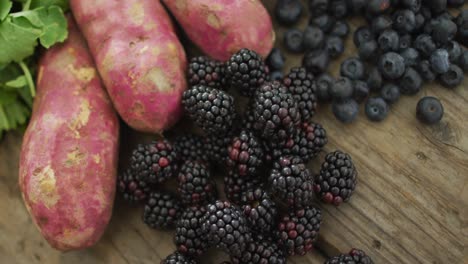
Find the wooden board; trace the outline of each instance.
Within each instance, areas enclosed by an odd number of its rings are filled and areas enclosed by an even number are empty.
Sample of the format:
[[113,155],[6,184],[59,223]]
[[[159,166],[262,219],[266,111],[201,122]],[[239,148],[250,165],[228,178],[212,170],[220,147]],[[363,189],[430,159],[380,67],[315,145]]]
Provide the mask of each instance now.
[[[323,124],[328,132],[330,140],[325,151],[340,149],[351,154],[359,172],[359,181],[357,190],[350,203],[337,208],[330,206],[321,206],[324,212],[324,221],[316,251],[301,258],[291,258],[289,264],[324,263],[325,257],[348,251],[355,246],[368,252],[376,263],[429,263],[433,264],[468,263],[468,77],[461,86],[454,90],[447,90],[436,84],[427,85],[423,91],[414,97],[403,97],[391,110],[389,118],[379,124],[368,122],[361,111],[358,122],[351,125],[343,125],[334,119],[328,105],[322,106],[315,120]],[[112,221],[102,240],[93,248],[78,252],[60,253],[50,248],[33,225],[23,205],[17,183],[19,149],[21,142],[22,133],[14,132],[6,135],[0,143],[0,263],[94,264],[99,263],[157,263],[174,250],[171,231],[164,232],[151,230],[141,222],[141,208],[132,208],[117,198]],[[434,126],[421,125],[415,118],[415,107],[419,97],[433,95],[441,99],[446,113],[442,122]],[[201,263],[217,264],[228,258],[220,252],[210,252]],[[131,139],[123,140],[124,152],[130,148],[128,141],[135,142],[141,136],[125,132]],[[288,58],[288,67],[300,64],[301,56],[292,54]],[[354,46],[348,37],[346,54],[342,58],[355,54]],[[317,172],[322,157],[310,165],[312,171]],[[336,75],[339,68],[339,61],[332,63],[331,72]],[[278,28],[278,46],[280,44],[284,28]],[[354,29],[359,22],[353,20]],[[266,4],[271,8],[273,0]]]

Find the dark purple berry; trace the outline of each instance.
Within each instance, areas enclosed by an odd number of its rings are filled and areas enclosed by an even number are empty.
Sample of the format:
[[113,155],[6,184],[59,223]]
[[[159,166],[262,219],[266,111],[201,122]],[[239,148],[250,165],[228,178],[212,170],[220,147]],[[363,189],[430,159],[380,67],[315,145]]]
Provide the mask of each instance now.
[[303,36],[303,45],[304,49],[308,51],[313,50],[320,49],[324,46],[325,40],[325,36],[323,31],[318,27],[313,25],[309,25],[305,30]]
[[400,87],[400,91],[402,94],[409,95],[413,95],[417,93],[421,90],[423,84],[423,80],[419,74],[414,68],[410,67],[406,69],[406,70],[399,82]]
[[303,32],[297,29],[291,29],[287,31],[286,31],[284,35],[284,44],[287,50],[294,53],[300,53],[304,50],[303,43]]
[[354,91],[353,98],[359,103],[363,101],[369,96],[370,92],[370,90],[367,83],[365,81],[357,80],[355,81],[354,82]]
[[384,99],[379,97],[375,97],[373,98],[369,98],[365,106],[365,112],[368,119],[374,122],[379,122],[383,120],[387,117],[389,109],[388,105]]
[[281,24],[289,26],[294,24],[298,22],[303,12],[303,7],[301,1],[297,0],[279,0],[276,5],[275,8],[275,14],[277,19]]
[[393,52],[388,52],[381,56],[379,63],[379,69],[382,74],[384,78],[392,80],[400,78],[405,72],[405,62],[403,57],[397,53]]
[[327,49],[323,50],[320,49],[307,52],[304,56],[302,65],[310,72],[317,75],[325,72],[328,68],[330,61],[330,56]]
[[359,110],[359,106],[357,102],[353,99],[346,99],[348,100],[341,101],[337,101],[333,102],[332,106],[332,110],[334,115],[336,119],[345,124],[353,122],[357,117]]
[[348,78],[352,80],[361,80],[364,78],[365,72],[365,67],[362,61],[357,58],[351,57],[342,62],[340,69],[340,71],[341,75]]
[[335,36],[330,36],[326,39],[325,44],[325,49],[327,50],[330,57],[330,58],[334,59],[339,57],[344,51],[345,47],[344,48],[344,43],[342,38]]
[[400,97],[400,90],[398,86],[394,84],[390,83],[384,85],[381,91],[381,97],[389,104],[393,104],[397,102]]
[[454,88],[461,84],[463,82],[464,78],[463,72],[461,68],[456,65],[452,64],[447,72],[441,75],[440,76],[440,81],[443,86],[447,88]]
[[417,103],[416,114],[417,118],[422,122],[426,124],[434,124],[439,122],[442,118],[444,114],[444,109],[441,103],[437,98],[433,97],[424,97]]

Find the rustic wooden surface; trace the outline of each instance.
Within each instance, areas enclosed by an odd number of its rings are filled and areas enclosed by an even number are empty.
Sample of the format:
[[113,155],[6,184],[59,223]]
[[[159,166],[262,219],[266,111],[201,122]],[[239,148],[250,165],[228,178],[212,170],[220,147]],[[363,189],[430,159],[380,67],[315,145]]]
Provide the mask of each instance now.
[[[316,250],[305,257],[290,259],[289,264],[322,263],[326,257],[357,247],[366,250],[376,263],[429,263],[433,264],[468,263],[468,77],[461,86],[454,90],[447,90],[433,83],[416,96],[402,98],[391,110],[389,117],[380,124],[369,123],[361,112],[358,121],[350,125],[343,125],[334,119],[328,105],[322,106],[315,120],[323,124],[328,132],[330,141],[325,151],[340,149],[351,154],[359,172],[359,181],[357,190],[350,203],[337,208],[330,206],[321,206],[324,212],[324,220]],[[132,208],[117,198],[113,218],[107,231],[101,241],[93,248],[78,252],[60,253],[50,248],[33,225],[23,205],[17,183],[19,149],[22,135],[18,132],[6,134],[0,143],[0,263],[45,263],[49,264],[102,263],[157,263],[174,250],[171,231],[165,232],[150,230],[140,220],[141,208]],[[433,95],[440,98],[445,108],[445,116],[440,124],[433,126],[422,125],[415,118],[415,107],[419,97]],[[204,257],[201,263],[217,264],[228,258],[215,250]],[[129,141],[136,142],[141,137],[127,132],[122,144],[125,153],[130,147]],[[346,54],[342,58],[355,54],[354,46],[348,37]],[[288,56],[288,66],[299,65],[300,56]],[[311,170],[318,172],[320,160],[311,163]],[[335,61],[331,68],[333,74],[337,74],[339,63]],[[284,30],[280,27],[278,35],[279,44]],[[353,28],[359,22],[352,21]],[[272,1],[266,5],[272,6]]]

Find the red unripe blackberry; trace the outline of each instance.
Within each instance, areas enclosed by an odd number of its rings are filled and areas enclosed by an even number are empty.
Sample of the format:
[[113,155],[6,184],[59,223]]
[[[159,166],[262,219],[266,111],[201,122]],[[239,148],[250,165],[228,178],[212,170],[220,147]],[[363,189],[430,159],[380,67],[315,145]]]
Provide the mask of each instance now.
[[322,215],[320,209],[309,206],[301,209],[291,211],[286,215],[284,216],[278,225],[277,235],[280,246],[284,248],[288,255],[304,255],[312,250],[314,241],[317,239],[322,219]]
[[171,144],[166,140],[162,140],[158,141],[155,141],[149,144],[141,144],[133,151],[131,159],[131,169],[133,174],[141,181],[153,183],[161,183],[173,176],[174,176],[178,169],[177,160],[177,155]]
[[278,214],[277,206],[266,191],[261,188],[257,188],[255,189],[249,190],[243,193],[240,204],[245,216],[250,224],[252,230],[257,233],[270,233],[277,222]]
[[140,202],[145,200],[148,196],[151,190],[151,185],[147,182],[137,179],[131,170],[127,170],[118,176],[118,189],[122,194],[124,199],[131,202]]
[[181,167],[178,177],[178,190],[181,196],[183,204],[192,206],[195,205],[204,205],[210,202],[214,202],[217,197],[217,191],[215,181],[211,177],[210,171],[208,166],[203,163],[192,161],[186,161]]
[[227,164],[231,170],[233,170],[237,172],[239,176],[246,177],[255,176],[262,165],[263,161],[264,151],[261,143],[253,133],[243,130],[239,135],[233,139],[228,147],[228,151]]
[[200,85],[205,85],[214,88],[219,89],[223,89],[224,83],[225,82],[224,77],[225,67],[223,63],[209,58],[205,56],[198,56],[200,57],[195,57],[190,60],[189,68],[187,77],[191,86]]
[[350,156],[347,154],[340,151],[337,151],[327,154],[321,168],[319,175],[315,178],[314,189],[315,193],[320,197],[322,201],[338,206],[343,202],[347,202],[354,192],[357,182],[357,172]]

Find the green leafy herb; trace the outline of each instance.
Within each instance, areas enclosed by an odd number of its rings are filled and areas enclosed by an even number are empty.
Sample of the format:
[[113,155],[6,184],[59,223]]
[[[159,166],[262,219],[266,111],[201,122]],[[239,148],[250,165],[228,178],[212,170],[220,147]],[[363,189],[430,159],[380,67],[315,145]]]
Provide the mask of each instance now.
[[0,48],[0,92],[0,136],[6,131],[25,125],[31,113],[32,104],[35,93],[34,77],[37,64],[33,56],[39,45],[45,48],[49,48],[59,42],[63,42],[67,37],[67,22],[63,12],[68,10],[68,1],[64,0],[15,0],[21,4],[22,10],[11,11],[17,9],[11,0],[0,0]]

